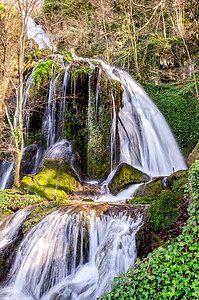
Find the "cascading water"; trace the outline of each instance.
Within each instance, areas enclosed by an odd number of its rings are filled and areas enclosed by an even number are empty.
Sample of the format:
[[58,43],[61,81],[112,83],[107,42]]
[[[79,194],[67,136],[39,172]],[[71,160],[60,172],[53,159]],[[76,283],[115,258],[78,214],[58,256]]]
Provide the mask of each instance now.
[[123,95],[123,104],[118,116],[118,128],[120,139],[120,163],[125,162],[135,167],[152,176],[163,175],[169,175],[175,170],[186,169],[186,165],[184,159],[181,154],[175,139],[163,116],[152,101],[141,87],[134,81],[130,75],[123,71],[107,65],[103,62],[101,62],[103,67],[110,77],[111,79],[120,81],[124,90]]
[[95,299],[110,290],[110,284],[114,277],[127,270],[129,266],[134,264],[136,259],[136,249],[135,236],[137,232],[142,224],[142,218],[138,215],[133,218],[131,214],[126,212],[109,213],[100,217],[96,215],[96,210],[92,209],[88,212],[80,211],[79,213],[76,206],[68,208],[66,212],[62,211],[57,211],[47,216],[39,223],[31,229],[22,242],[19,248],[7,282],[5,287],[0,290],[0,299],[8,299],[13,300],[26,299],[35,300],[37,299],[48,300],[52,299],[73,300]]
[[23,210],[19,210],[10,220],[9,219],[4,229],[0,231],[0,252],[3,247],[4,249],[6,245],[10,243],[15,239],[16,239],[17,233],[26,217],[31,213],[31,210],[25,209],[21,209]]

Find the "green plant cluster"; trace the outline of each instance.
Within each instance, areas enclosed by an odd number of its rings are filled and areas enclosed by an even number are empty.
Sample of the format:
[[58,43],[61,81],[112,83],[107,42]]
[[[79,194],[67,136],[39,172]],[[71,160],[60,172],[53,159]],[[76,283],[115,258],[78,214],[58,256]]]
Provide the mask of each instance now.
[[195,162],[190,169],[188,173],[189,173],[188,182],[186,185],[186,191],[191,198],[192,200],[199,201],[199,160],[196,160]]
[[170,240],[165,246],[161,246],[142,261],[138,260],[134,268],[129,268],[126,274],[121,274],[120,277],[114,279],[111,292],[104,295],[101,299],[105,300],[108,299],[143,299],[141,300],[152,299],[156,300],[163,299],[174,299],[193,300],[199,298],[199,222],[199,184],[198,180],[199,172],[199,160],[192,167],[189,172],[187,190],[189,197],[189,205],[188,212],[190,217],[183,229],[182,234],[173,240]]
[[17,191],[11,190],[0,190],[0,213],[8,213],[17,211],[19,209],[31,204],[32,204],[44,201],[43,200],[42,198],[36,195],[25,195]]
[[52,65],[53,61],[52,60],[48,60],[44,62],[40,62],[37,67],[34,73],[33,78],[33,85],[37,84],[37,88],[39,89],[43,82],[47,81],[48,82],[50,78],[52,70]]
[[[194,89],[194,82],[188,83],[180,83],[165,85],[144,84],[145,88],[168,122],[172,129],[174,134],[184,153],[186,155],[192,151],[196,144],[199,138],[199,117],[198,119],[199,112],[197,100]],[[199,74],[196,78],[199,84]]]

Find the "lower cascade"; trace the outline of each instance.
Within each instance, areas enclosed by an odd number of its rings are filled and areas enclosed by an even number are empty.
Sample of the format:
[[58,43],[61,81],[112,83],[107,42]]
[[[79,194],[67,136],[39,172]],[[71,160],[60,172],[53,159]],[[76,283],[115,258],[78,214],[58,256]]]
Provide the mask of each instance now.
[[[79,209],[79,206],[74,204],[54,212],[47,216],[30,230],[21,243],[19,247],[7,281],[0,290],[0,299],[25,300],[34,300],[38,299],[47,300],[74,300],[95,299],[99,297],[110,290],[112,280],[123,272],[127,271],[128,267],[134,265],[137,256],[135,235],[143,224],[141,213],[135,212],[135,208],[121,209],[122,205],[117,205],[106,211],[106,214],[99,214],[97,208],[92,207],[87,212],[88,205],[84,205],[84,209]],[[16,228],[19,228],[27,212],[24,208],[6,227],[13,230],[12,221]],[[1,249],[6,246],[6,241]],[[18,217],[18,227],[16,223]],[[7,233],[9,236],[9,229]]]

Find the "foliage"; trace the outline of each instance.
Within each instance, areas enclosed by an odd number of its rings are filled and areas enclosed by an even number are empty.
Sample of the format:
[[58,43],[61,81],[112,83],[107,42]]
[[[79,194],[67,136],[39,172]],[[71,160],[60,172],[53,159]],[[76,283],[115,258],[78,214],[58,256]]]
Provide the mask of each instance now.
[[22,208],[28,205],[40,202],[44,201],[43,200],[42,198],[36,195],[25,195],[19,192],[20,191],[10,190],[0,190],[0,211],[1,213],[5,213],[14,212],[21,208]]
[[154,82],[166,82],[175,81],[186,77],[190,70],[189,53],[191,58],[194,56],[195,63],[197,66],[198,54],[198,32],[197,28],[198,10],[197,1],[151,1],[143,0],[131,1],[121,0],[117,1],[111,0],[104,1],[104,0],[97,1],[91,0],[64,0],[60,2],[56,0],[44,0],[44,15],[47,21],[51,24],[53,33],[57,38],[58,49],[73,48],[79,56],[94,57],[98,57],[124,69],[128,70],[135,78],[140,78]]
[[[145,88],[156,104],[168,122],[172,129],[176,138],[182,149],[185,154],[190,153],[195,146],[199,138],[199,112],[198,103],[196,98],[194,94],[194,82],[187,83],[183,83],[169,84],[171,85],[160,85],[156,86],[152,84],[144,84]],[[197,81],[199,84],[199,76],[197,76]]]
[[199,199],[199,160],[196,160],[195,164],[193,164],[188,173],[189,175],[188,179],[189,179],[187,184],[186,186],[186,190],[189,195],[190,196],[192,200],[194,200],[198,201]]
[[192,167],[189,172],[187,191],[190,198],[190,202],[188,210],[190,216],[185,226],[184,226],[182,234],[173,240],[170,240],[164,247],[160,247],[152,253],[145,259],[142,262],[138,260],[134,268],[130,268],[126,273],[117,278],[115,278],[112,284],[112,290],[109,294],[105,294],[101,299],[135,299],[140,300],[151,299],[174,299],[195,300],[199,298],[199,282],[198,278],[199,260],[199,184],[198,180],[199,172],[199,160]]

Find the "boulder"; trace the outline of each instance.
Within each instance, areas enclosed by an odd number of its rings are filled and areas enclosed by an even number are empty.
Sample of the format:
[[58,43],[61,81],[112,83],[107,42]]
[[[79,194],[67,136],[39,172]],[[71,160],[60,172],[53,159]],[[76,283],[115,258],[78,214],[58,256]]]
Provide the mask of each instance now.
[[156,233],[163,229],[166,229],[171,225],[179,218],[181,214],[181,210],[180,207],[183,202],[182,198],[178,197],[174,192],[169,189],[165,190],[163,190],[160,194],[156,196],[156,200],[153,201],[150,208],[151,218],[150,223],[154,232]]
[[34,176],[30,175],[24,177],[22,183],[22,187],[26,189],[30,193],[35,193],[47,199],[60,200],[66,200],[70,199],[70,196],[74,194],[82,191],[82,185],[79,181],[73,169],[66,162],[61,159],[46,159],[43,164],[43,168],[38,174]]
[[174,193],[178,196],[182,198],[184,193],[185,184],[187,183],[188,179],[187,180],[188,174],[187,170],[180,170],[171,174],[167,179],[168,185]]
[[199,160],[199,140],[198,142],[193,150],[189,155],[187,161],[187,166],[189,167],[197,160]]
[[127,188],[128,188],[129,185],[134,184],[146,182],[150,180],[150,177],[146,174],[135,168],[125,163],[123,163],[119,165],[114,176],[110,182],[108,186],[111,193],[114,195],[123,190]]
[[157,180],[159,181],[153,181],[146,184],[143,184],[140,186],[139,187],[135,194],[135,196],[144,196],[146,197],[159,194],[163,189],[164,188],[163,184],[161,180]]

